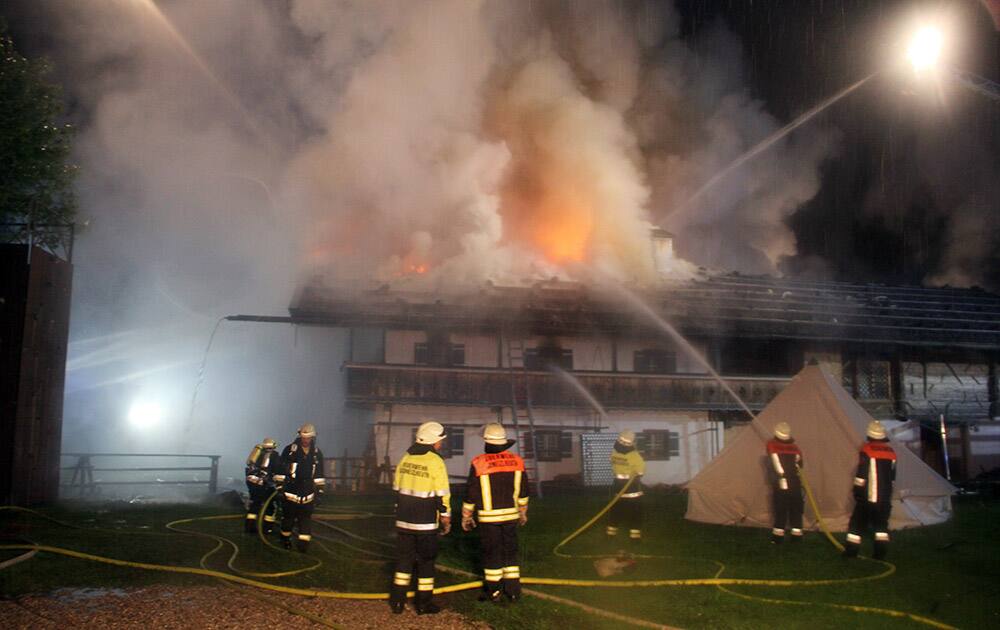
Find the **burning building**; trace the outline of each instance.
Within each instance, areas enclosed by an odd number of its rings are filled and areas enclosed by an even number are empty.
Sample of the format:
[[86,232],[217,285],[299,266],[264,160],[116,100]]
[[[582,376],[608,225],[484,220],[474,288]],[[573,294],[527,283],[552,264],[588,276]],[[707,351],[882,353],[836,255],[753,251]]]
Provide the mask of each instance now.
[[[517,431],[520,448],[542,480],[574,480],[603,467],[612,438],[620,429],[635,429],[648,466],[646,478],[651,483],[682,484],[690,479],[725,446],[727,430],[742,425],[749,417],[706,369],[622,300],[591,285],[551,279],[526,286],[485,286],[462,292],[409,291],[384,285],[374,290],[336,289],[317,281],[301,287],[290,309],[291,323],[350,329],[349,359],[335,378],[346,379],[346,404],[371,426],[369,452],[381,463],[398,462],[419,422],[430,417],[444,423],[450,435],[442,452],[452,475],[463,476],[480,446],[479,430],[485,423],[498,420]],[[846,388],[875,418],[896,421],[897,439],[904,439],[930,463],[961,478],[1000,465],[1000,443],[997,364],[1000,357],[1000,296],[973,289],[899,287],[703,273],[687,280],[665,282],[640,293],[656,313],[673,323],[753,411],[761,410],[806,363],[815,361],[840,378]],[[654,233],[654,255],[671,249],[667,233]],[[942,450],[942,430],[946,432],[949,461]]]

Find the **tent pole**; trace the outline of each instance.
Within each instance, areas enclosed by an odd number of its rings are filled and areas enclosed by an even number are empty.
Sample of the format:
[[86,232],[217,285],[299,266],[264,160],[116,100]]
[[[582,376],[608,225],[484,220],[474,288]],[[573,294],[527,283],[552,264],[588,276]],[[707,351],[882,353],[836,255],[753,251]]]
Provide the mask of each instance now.
[[949,456],[948,449],[947,434],[945,422],[945,414],[943,413],[939,415],[940,421],[940,432],[942,447],[944,465],[946,474],[946,478],[950,481],[951,480]]

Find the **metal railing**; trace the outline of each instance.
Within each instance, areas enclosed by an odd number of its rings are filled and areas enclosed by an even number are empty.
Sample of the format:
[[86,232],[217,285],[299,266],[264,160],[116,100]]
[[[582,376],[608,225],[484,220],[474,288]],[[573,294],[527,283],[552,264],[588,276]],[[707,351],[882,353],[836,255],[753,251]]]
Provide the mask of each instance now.
[[[63,467],[61,471],[73,471],[70,481],[62,483],[61,487],[70,491],[76,490],[79,496],[93,495],[99,486],[120,485],[153,485],[158,486],[207,485],[207,493],[214,494],[218,488],[220,455],[166,454],[162,453],[148,454],[122,453],[62,453],[61,457],[77,457],[76,465]],[[92,460],[96,458],[191,458],[210,459],[209,465],[192,467],[165,466],[95,467]],[[205,472],[209,472],[207,480],[193,479],[178,479],[174,480],[122,479],[107,480],[94,478],[94,473],[192,472]]]

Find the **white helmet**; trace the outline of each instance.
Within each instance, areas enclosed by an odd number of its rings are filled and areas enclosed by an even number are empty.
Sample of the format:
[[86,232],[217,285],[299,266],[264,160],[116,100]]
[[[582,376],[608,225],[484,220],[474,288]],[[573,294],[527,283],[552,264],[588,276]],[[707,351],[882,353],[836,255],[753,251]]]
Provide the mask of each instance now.
[[620,432],[618,436],[617,441],[624,446],[633,446],[635,442],[635,432],[627,429]]
[[505,429],[500,423],[494,422],[484,426],[482,433],[483,438],[485,443],[494,445],[503,446],[507,445],[508,441]]
[[790,425],[786,422],[779,422],[774,429],[774,435],[777,439],[784,440],[790,440],[792,437],[791,429]]
[[876,440],[880,440],[885,439],[887,434],[883,425],[878,420],[874,420],[868,424],[866,431],[867,437]]
[[307,423],[301,426],[298,431],[298,436],[305,438],[314,438],[316,435],[316,430],[313,424]]
[[416,433],[416,441],[418,444],[429,445],[435,444],[446,437],[443,426],[439,423],[434,421],[428,421],[419,426]]

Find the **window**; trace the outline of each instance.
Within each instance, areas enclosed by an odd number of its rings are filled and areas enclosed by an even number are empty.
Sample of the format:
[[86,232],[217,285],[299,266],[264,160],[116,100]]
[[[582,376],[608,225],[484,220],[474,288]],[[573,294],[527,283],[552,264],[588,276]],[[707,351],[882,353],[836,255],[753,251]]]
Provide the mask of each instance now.
[[[465,344],[448,344],[444,346],[434,346],[434,350],[439,354],[432,356],[432,347],[430,342],[416,342],[414,345],[414,363],[418,365],[428,365],[461,366],[465,365]],[[441,355],[446,350],[448,354]],[[443,358],[444,363],[441,362]]]
[[645,349],[634,352],[634,371],[641,373],[664,374],[676,373],[677,369],[676,362],[676,353],[673,351],[658,349]]
[[426,342],[416,342],[414,345],[414,363],[418,365],[428,365],[430,362],[430,355],[429,344]]
[[679,442],[679,433],[663,430],[642,431],[637,436],[637,448],[647,461],[663,461],[680,455]]
[[[889,361],[858,360],[855,363],[855,384],[854,393],[855,397],[861,400],[891,400],[891,387],[890,366]],[[845,380],[850,379],[850,371],[845,371]]]
[[[460,456],[464,454],[464,426],[443,426],[446,436],[442,443],[440,450],[437,451],[442,458],[447,459],[456,456]],[[417,427],[413,427],[411,439],[415,442]]]
[[450,344],[449,365],[454,366],[465,366],[465,344]]
[[[535,444],[538,449],[538,461],[553,462],[572,457],[572,447],[573,441],[571,433],[557,430],[540,430],[536,432]],[[526,432],[522,445],[525,458],[533,458],[531,432]]]
[[524,364],[527,369],[538,371],[547,369],[551,364],[566,370],[573,370],[573,353],[572,349],[567,349],[551,346],[543,346],[534,348],[527,348],[524,353]]

